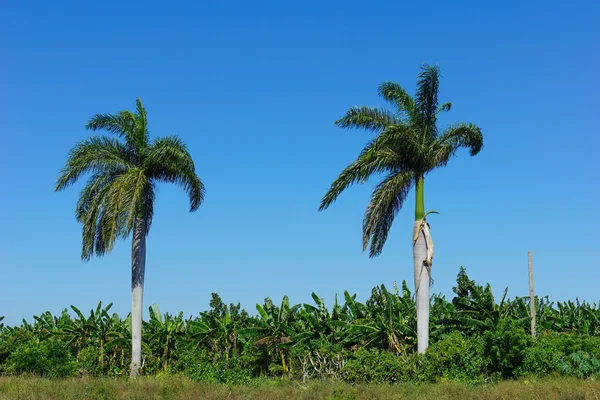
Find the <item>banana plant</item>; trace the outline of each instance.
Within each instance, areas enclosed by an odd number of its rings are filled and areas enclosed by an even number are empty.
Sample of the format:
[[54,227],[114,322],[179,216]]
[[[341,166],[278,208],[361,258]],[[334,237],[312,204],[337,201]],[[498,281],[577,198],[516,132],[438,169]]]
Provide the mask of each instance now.
[[339,324],[342,320],[342,307],[339,306],[336,295],[333,307],[331,314],[325,305],[324,300],[313,292],[311,295],[316,305],[305,304],[299,310],[299,316],[298,320],[300,333],[294,337],[295,346],[307,343],[314,340],[321,340],[331,344],[338,342],[346,324]]
[[20,328],[19,329],[33,333],[34,332],[34,328],[33,324],[31,324],[26,320],[23,317]]
[[439,294],[435,294],[431,297],[430,328],[430,334],[432,343],[442,339],[453,330],[451,324],[446,324],[445,321],[452,319],[456,313],[456,308],[454,304],[446,300],[445,296]]
[[503,295],[499,303],[496,303],[492,291],[491,286],[488,284],[484,287],[477,285],[473,285],[469,292],[470,297],[463,297],[456,299],[457,314],[456,320],[464,331],[472,333],[480,333],[490,330],[495,330],[501,320],[509,318],[511,313],[511,309],[507,300],[508,287],[504,290]]
[[371,311],[369,317],[360,319],[349,327],[349,340],[356,342],[366,347],[373,345],[387,348],[387,350],[395,354],[405,353],[408,349],[412,349],[416,344],[416,308],[407,285],[403,281],[402,288],[402,296],[400,296],[396,287],[395,293],[390,293],[384,285],[373,288],[371,298],[366,301],[366,308]]
[[90,310],[90,316],[88,319],[92,341],[97,345],[100,351],[99,360],[101,368],[104,368],[105,362],[105,348],[110,341],[121,336],[117,326],[121,323],[118,317],[110,316],[108,313],[114,303],[109,303],[106,307],[102,308],[102,302],[99,302],[95,310]]
[[255,335],[259,338],[254,342],[258,346],[266,346],[269,351],[273,356],[277,355],[281,361],[281,366],[284,373],[290,372],[289,352],[288,349],[293,343],[293,338],[297,332],[293,328],[296,315],[300,307],[298,304],[290,308],[288,296],[284,296],[280,307],[276,307],[269,298],[265,299],[264,305],[257,304],[256,307],[260,318],[256,320],[256,326],[244,329],[240,333],[244,335]]
[[200,319],[201,318],[196,317],[196,318],[188,320],[186,324],[187,328],[187,332],[186,332],[188,339],[193,345],[195,348],[199,348],[203,344],[208,341],[212,338],[213,330],[209,325]]
[[[513,300],[508,301],[511,315],[510,318],[520,321],[524,330],[529,332],[530,328],[531,317],[530,300],[529,296],[525,296],[523,297],[518,297]],[[540,298],[536,296],[534,300],[535,302],[535,306],[536,324],[539,330],[548,332],[552,330],[552,315],[553,303],[550,302],[547,296]]]
[[213,349],[219,358],[221,358],[221,350],[222,348],[226,360],[229,360],[230,354],[231,352],[235,357],[237,354],[237,328],[231,314],[230,310],[226,307],[225,308],[222,316],[213,316],[207,317],[211,328],[211,336],[213,347]]
[[62,328],[70,323],[71,319],[66,309],[64,309],[60,316],[56,317],[52,315],[50,311],[47,311],[38,316],[34,316],[34,322],[33,329],[35,334],[40,338],[44,339],[57,334],[61,332]]
[[558,332],[576,332],[581,334],[594,335],[598,334],[600,330],[600,313],[597,307],[586,302],[580,302],[577,298],[575,301],[557,302],[557,308],[552,311],[550,317],[553,329]]
[[148,335],[148,343],[154,342],[158,347],[162,349],[162,367],[164,371],[167,371],[169,361],[171,354],[176,346],[178,340],[185,338],[186,327],[182,311],[176,317],[167,313],[162,315],[157,305],[153,304],[149,309],[150,319],[148,322],[144,322],[144,328]]
[[[114,365],[118,358],[120,367],[123,371],[127,367],[126,363],[126,359],[131,357],[132,337],[132,318],[130,312],[122,321],[117,313],[113,313],[112,317],[111,317],[115,335],[106,345],[106,351],[109,356],[111,365]],[[146,342],[141,342],[142,353],[148,356],[152,356],[152,351]]]
[[241,310],[240,304],[229,304],[229,307],[223,302],[218,294],[212,293],[212,298],[210,302],[211,310],[209,311],[200,313],[201,321],[193,322],[195,332],[192,337],[197,340],[198,344],[208,339],[210,342],[215,359],[219,360],[223,358],[227,361],[231,357],[236,357],[239,353],[239,330],[247,323],[248,317],[247,313]]
[[71,309],[75,312],[76,316],[62,329],[61,335],[68,345],[75,348],[77,355],[90,343],[90,339],[92,328],[90,322],[77,307],[71,304]]
[[356,294],[350,295],[348,291],[344,291],[344,296],[345,302],[341,309],[342,318],[345,322],[349,323],[368,317],[368,310],[365,305],[357,301],[356,300]]
[[[491,287],[488,283],[484,286],[479,285],[474,281],[469,279],[465,269],[462,266],[457,277],[457,287],[452,288],[456,295],[452,300],[452,304],[456,307],[456,312],[444,320],[442,322],[453,329],[457,329],[469,335],[482,333],[489,330],[496,330],[501,320],[514,317],[514,305],[511,301],[507,299],[508,287],[504,290],[503,295],[499,303],[496,303]],[[528,322],[529,315],[524,315],[517,321],[522,325]]]

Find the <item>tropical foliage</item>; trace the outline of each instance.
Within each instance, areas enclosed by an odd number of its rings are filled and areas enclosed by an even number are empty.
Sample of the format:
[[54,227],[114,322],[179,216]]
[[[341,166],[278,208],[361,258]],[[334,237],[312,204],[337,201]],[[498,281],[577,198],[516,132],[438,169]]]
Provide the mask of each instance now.
[[[191,212],[197,210],[204,198],[204,186],[196,174],[193,160],[182,140],[175,136],[150,139],[147,114],[141,100],[137,99],[135,113],[126,110],[113,114],[96,114],[86,123],[86,128],[93,131],[104,130],[117,137],[93,136],[76,144],[70,151],[66,164],[59,175],[55,190],[64,190],[86,174],[91,176],[80,194],[76,209],[76,218],[82,225],[82,260],[89,260],[93,254],[101,256],[111,251],[117,238],[124,239],[132,235],[132,307],[130,332],[132,351],[131,376],[137,376],[141,362],[142,304],[146,255],[146,239],[153,221],[156,186],[161,182],[173,183],[178,185],[188,194]],[[103,363],[104,342],[100,341],[100,359]],[[87,324],[73,329],[88,330]],[[76,340],[87,340],[85,333]],[[167,342],[165,350],[168,354],[170,346]],[[97,315],[89,317],[97,319]]]
[[483,148],[483,136],[479,127],[471,123],[456,123],[444,129],[438,129],[437,121],[440,114],[451,110],[452,103],[448,102],[439,105],[438,96],[440,72],[438,66],[423,65],[419,74],[415,96],[411,97],[405,89],[395,82],[383,82],[378,89],[379,95],[393,107],[394,111],[383,108],[362,106],[350,108],[343,117],[335,122],[338,127],[349,129],[361,129],[376,135],[361,152],[356,160],[343,170],[322,199],[319,210],[328,208],[346,188],[358,183],[364,183],[371,177],[385,174],[382,181],[376,186],[365,212],[363,223],[363,250],[369,249],[369,255],[373,257],[381,254],[393,221],[412,188],[416,187],[417,199],[415,213],[415,221],[425,217],[423,198],[423,178],[431,171],[445,166],[460,148],[466,148],[473,157]]
[[362,225],[363,251],[369,248],[369,257],[376,257],[382,252],[395,217],[402,207],[411,189],[415,186],[415,222],[413,228],[414,285],[416,294],[417,342],[419,352],[424,352],[429,344],[430,294],[431,270],[433,254],[433,246],[429,232],[429,224],[424,220],[429,213],[425,213],[424,196],[424,180],[426,175],[435,169],[444,167],[460,148],[468,149],[471,156],[478,154],[483,146],[483,136],[479,127],[471,123],[456,123],[444,129],[438,129],[438,114],[452,110],[450,101],[439,105],[438,96],[440,72],[438,66],[423,65],[418,76],[416,94],[411,97],[405,89],[395,82],[384,82],[379,87],[379,95],[394,108],[352,107],[335,124],[342,128],[365,130],[375,135],[360,153],[357,159],[341,172],[322,199],[319,210],[323,210],[329,207],[343,191],[354,184],[364,183],[373,177],[384,177],[374,190],[365,212]]
[[[431,309],[432,344],[424,355],[416,354],[415,309],[414,297],[405,283],[390,290],[383,285],[374,288],[365,303],[358,301],[356,295],[345,292],[341,303],[336,297],[331,308],[327,308],[323,299],[313,293],[311,303],[292,305],[286,295],[278,305],[268,298],[256,307],[257,313],[253,317],[236,304],[226,305],[217,294],[213,294],[209,309],[194,316],[163,314],[155,304],[149,308],[149,320],[143,323],[142,365],[141,372],[146,375],[162,373],[182,373],[193,379],[209,382],[243,383],[260,376],[281,376],[302,380],[327,377],[352,382],[418,382],[450,379],[474,382],[499,379],[531,374],[585,377],[600,373],[600,308],[596,304],[574,301],[552,303],[546,298],[537,298],[538,337],[534,341],[529,334],[529,307],[527,298],[508,298],[506,290],[501,298],[495,298],[490,285],[480,285],[469,278],[465,270],[461,268],[452,300],[434,294]],[[0,373],[5,375],[29,373],[53,377],[77,375],[123,376],[128,374],[131,355],[131,319],[110,312],[112,304],[99,304],[87,314],[72,306],[56,316],[46,312],[17,326],[0,326]]]

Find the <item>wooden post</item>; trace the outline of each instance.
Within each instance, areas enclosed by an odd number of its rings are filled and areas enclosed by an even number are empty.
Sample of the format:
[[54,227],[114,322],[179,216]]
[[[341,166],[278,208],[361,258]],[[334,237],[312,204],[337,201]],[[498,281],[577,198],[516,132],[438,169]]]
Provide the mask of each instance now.
[[528,251],[528,260],[529,282],[530,305],[531,323],[531,334],[534,339],[536,336],[536,310],[534,292],[533,266],[532,265],[532,256],[531,251]]

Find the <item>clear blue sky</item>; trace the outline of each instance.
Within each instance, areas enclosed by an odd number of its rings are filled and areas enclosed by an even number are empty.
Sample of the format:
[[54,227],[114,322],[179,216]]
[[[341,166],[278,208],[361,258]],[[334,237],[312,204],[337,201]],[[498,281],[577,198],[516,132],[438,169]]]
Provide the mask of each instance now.
[[440,100],[454,102],[442,124],[465,120],[480,125],[486,138],[483,152],[473,158],[463,151],[445,169],[432,172],[425,181],[426,207],[442,213],[430,218],[436,248],[433,291],[449,295],[461,264],[478,282],[490,282],[498,294],[508,285],[510,296],[527,295],[527,249],[533,251],[537,292],[555,300],[578,299],[599,301],[599,199],[599,4],[591,1],[357,2],[311,1],[295,2],[201,1],[167,7],[163,1],[135,5],[129,2],[4,2],[0,8],[0,182],[0,313],[10,325],[49,309],[55,314],[72,303],[87,311],[99,301],[115,303],[114,310],[125,316],[130,307],[130,241],[118,242],[112,254],[86,263],[80,261],[81,232],[73,213],[81,184],[62,193],[53,193],[56,178],[72,145],[90,135],[83,126],[93,113],[132,109],[140,96],[148,110],[152,135],[179,134],[188,145],[207,190],[205,202],[195,214],[189,214],[187,198],[179,188],[162,184],[157,197],[155,221],[148,240],[145,307],[157,302],[163,311],[194,314],[207,308],[211,292],[218,292],[226,302],[237,302],[254,314],[254,305],[268,295],[277,302],[287,293],[293,303],[309,302],[313,290],[331,304],[334,294],[348,290],[364,301],[374,285],[407,279],[412,289],[411,232],[414,206],[413,195],[396,219],[383,254],[375,260],[361,252],[361,219],[375,180],[345,192],[327,212],[317,212],[319,201],[339,172],[357,156],[371,134],[338,129],[332,125],[352,105],[383,105],[375,92],[380,82],[393,79],[412,92],[421,63],[439,63],[442,73]]

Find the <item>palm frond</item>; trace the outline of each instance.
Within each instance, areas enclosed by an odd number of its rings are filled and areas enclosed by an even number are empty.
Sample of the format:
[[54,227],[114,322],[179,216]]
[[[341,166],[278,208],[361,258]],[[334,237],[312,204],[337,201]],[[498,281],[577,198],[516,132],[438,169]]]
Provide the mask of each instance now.
[[436,137],[436,132],[435,117],[438,106],[439,79],[440,73],[438,65],[431,66],[424,64],[421,68],[422,72],[418,76],[417,89],[415,99],[416,106],[418,110],[420,126],[421,125],[427,128],[427,136],[432,137]]
[[451,102],[447,102],[438,107],[435,114],[437,116],[439,113],[443,112],[447,112],[451,110],[452,104]]
[[147,114],[145,109],[143,106],[140,98],[139,97],[136,101],[136,109],[139,122],[140,126],[139,125],[140,130],[145,131],[147,130]]
[[84,191],[85,198],[81,198],[78,204],[77,215],[83,226],[82,237],[82,259],[87,260],[94,254],[101,255],[111,251],[116,239],[127,237],[132,230],[135,217],[143,214],[143,204],[144,195],[148,185],[148,179],[143,170],[136,168],[132,168],[115,176],[108,175],[99,177],[96,181],[87,185]]
[[376,139],[363,149],[357,160],[344,169],[332,184],[330,188],[321,201],[319,211],[327,209],[337,198],[344,190],[356,183],[364,183],[374,174],[386,171],[393,167],[391,161],[389,152],[375,150]]
[[91,130],[105,130],[109,132],[125,138],[127,145],[131,148],[143,149],[148,143],[147,116],[146,111],[142,104],[141,99],[136,99],[136,112],[135,114],[127,110],[120,111],[116,114],[95,114],[86,124],[86,129]]
[[401,208],[415,180],[415,174],[411,171],[404,171],[397,173],[393,173],[387,176],[375,189],[366,210],[363,220],[363,252],[370,245],[369,256],[374,257],[380,254],[387,239],[388,234],[396,215]]
[[107,251],[112,250],[116,238],[123,238],[127,237],[133,228],[135,217],[143,216],[143,199],[148,179],[143,170],[138,168],[133,168],[115,179],[106,198],[98,224],[102,231],[102,235],[105,245]]
[[95,131],[100,130],[105,130],[111,133],[121,136],[125,136],[133,131],[135,126],[135,119],[131,113],[126,113],[120,112],[116,114],[102,113],[96,114],[89,119],[85,126],[86,129]]
[[377,137],[374,147],[380,154],[386,154],[389,159],[393,160],[394,170],[404,170],[423,171],[426,166],[424,161],[426,160],[426,150],[417,132],[414,131],[412,126],[405,124],[398,124],[391,127]]
[[147,235],[149,231],[152,224],[154,213],[155,189],[155,185],[153,181],[149,180],[145,189],[143,202],[144,206],[144,217],[145,221],[146,235]]
[[433,143],[431,147],[431,155],[432,167],[437,167],[446,165],[449,160],[459,148],[468,148],[471,156],[474,156],[480,152],[483,147],[483,136],[480,128],[473,124],[469,123],[457,123],[446,129]]
[[151,145],[145,161],[145,166],[149,173],[149,177],[156,180],[173,183],[180,185],[188,195],[190,202],[190,212],[195,211],[201,204],[204,198],[204,185],[195,173],[195,167],[192,158],[183,142],[178,138],[173,136],[156,139]]
[[107,171],[103,173],[99,173],[92,176],[80,194],[76,209],[76,218],[82,225],[82,260],[89,260],[94,253],[101,254],[105,252],[100,232],[97,228],[98,217],[105,203],[105,200],[110,190],[110,186],[114,181],[123,171]]
[[378,89],[379,95],[387,101],[395,106],[397,110],[413,118],[415,109],[415,103],[412,97],[399,84],[389,81],[381,83]]
[[60,191],[76,182],[79,177],[84,174],[89,172],[96,173],[101,173],[107,170],[125,170],[132,165],[131,159],[131,155],[128,149],[117,140],[105,137],[94,136],[78,143],[74,146],[70,152],[65,166],[59,174],[55,191]]
[[376,133],[382,132],[385,129],[390,126],[401,122],[397,117],[388,110],[381,108],[374,108],[362,106],[363,107],[353,107],[346,112],[345,116],[333,123],[338,127],[352,129],[350,128],[362,129]]
[[127,196],[124,200],[127,207],[125,212],[126,218],[123,227],[126,236],[133,227],[136,218],[143,218],[145,214],[146,209],[144,200],[146,200],[149,182],[150,182],[143,169],[136,169],[130,171],[131,175],[135,174],[135,177],[131,180],[126,192]]
[[79,199],[76,208],[76,217],[79,222],[83,222],[87,213],[88,213],[94,201],[97,200],[102,190],[112,183],[116,177],[123,173],[123,171],[117,170],[107,170],[93,175],[88,181],[87,183],[80,193]]
[[407,170],[422,170],[423,166],[422,157],[423,149],[416,136],[409,126],[402,123],[391,126],[370,142],[361,152],[358,158],[344,170],[332,184],[329,190],[322,199],[319,210],[323,210],[329,207],[346,188],[358,183],[364,183],[374,174],[385,172],[393,172]]
[[147,127],[147,114],[145,109],[140,98],[139,97],[136,101],[135,129],[134,134],[135,140],[139,148],[145,148],[148,144],[149,133]]

